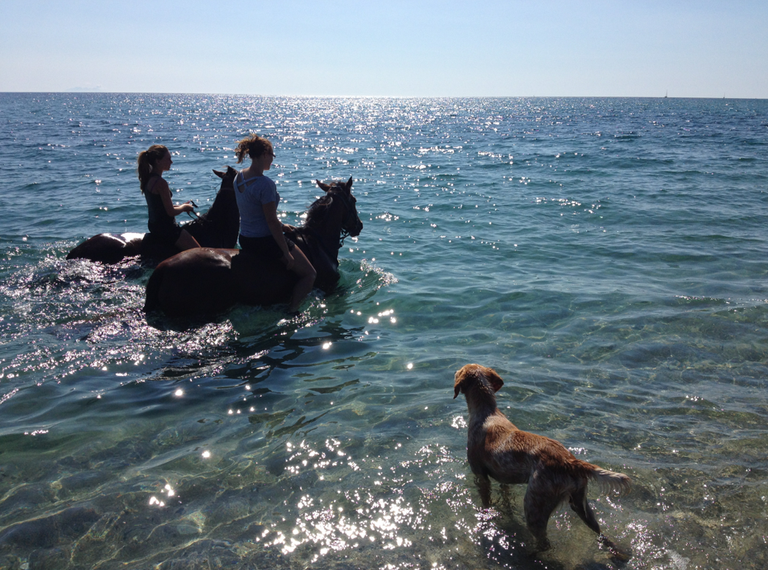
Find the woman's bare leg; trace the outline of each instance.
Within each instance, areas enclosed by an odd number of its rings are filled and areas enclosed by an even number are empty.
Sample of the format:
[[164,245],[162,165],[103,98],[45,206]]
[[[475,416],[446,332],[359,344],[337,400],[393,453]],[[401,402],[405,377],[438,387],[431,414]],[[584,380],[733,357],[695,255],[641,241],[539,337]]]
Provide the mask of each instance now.
[[293,312],[297,311],[301,303],[313,288],[316,276],[316,272],[310,261],[298,247],[295,247],[290,251],[294,259],[294,264],[292,270],[299,278],[293,290],[291,301],[289,305],[289,311]]
[[184,250],[201,247],[194,237],[185,230],[183,228],[175,245],[177,248],[183,251]]

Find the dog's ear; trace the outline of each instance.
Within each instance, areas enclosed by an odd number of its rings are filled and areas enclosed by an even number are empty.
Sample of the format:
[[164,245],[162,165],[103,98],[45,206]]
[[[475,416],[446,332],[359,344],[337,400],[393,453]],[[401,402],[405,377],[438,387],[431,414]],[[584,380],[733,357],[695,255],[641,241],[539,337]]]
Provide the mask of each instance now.
[[454,392],[454,400],[461,392],[466,393],[472,384],[478,384],[482,385],[483,372],[486,368],[478,364],[467,364],[460,369],[455,373]]
[[468,377],[471,373],[470,365],[466,365],[455,373],[454,384],[454,400],[464,388],[466,384],[469,380]]
[[498,392],[503,385],[504,384],[502,379],[496,372],[496,371],[490,368],[485,368],[485,376],[488,382],[492,387],[494,392]]

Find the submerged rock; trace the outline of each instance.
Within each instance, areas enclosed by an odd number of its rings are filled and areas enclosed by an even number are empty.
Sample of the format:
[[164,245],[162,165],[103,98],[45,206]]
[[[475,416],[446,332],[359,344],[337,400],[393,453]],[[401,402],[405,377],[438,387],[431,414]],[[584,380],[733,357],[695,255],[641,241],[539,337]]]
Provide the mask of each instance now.
[[59,570],[68,566],[70,557],[69,550],[64,548],[52,548],[50,549],[42,549],[32,552],[29,558],[29,568],[37,570]]
[[10,549],[24,549],[29,552],[39,549],[50,549],[65,541],[68,543],[82,536],[100,517],[94,509],[85,507],[73,507],[51,516],[27,521],[11,526],[0,534],[0,551]]

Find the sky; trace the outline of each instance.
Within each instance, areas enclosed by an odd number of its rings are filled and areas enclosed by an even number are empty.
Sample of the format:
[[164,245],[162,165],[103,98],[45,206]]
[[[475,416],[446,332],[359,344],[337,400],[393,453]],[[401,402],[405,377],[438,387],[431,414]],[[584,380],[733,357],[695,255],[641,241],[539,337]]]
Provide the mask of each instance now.
[[358,96],[377,97],[524,96],[689,97],[768,98],[768,3],[764,0],[529,0],[268,0],[221,1],[203,0],[0,0],[0,92],[100,91],[105,92],[212,93],[278,96]]

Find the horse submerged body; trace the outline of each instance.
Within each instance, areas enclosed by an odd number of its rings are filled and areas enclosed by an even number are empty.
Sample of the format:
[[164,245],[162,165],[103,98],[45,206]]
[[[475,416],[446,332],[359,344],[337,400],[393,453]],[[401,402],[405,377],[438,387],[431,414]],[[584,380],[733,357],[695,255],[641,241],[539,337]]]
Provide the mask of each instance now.
[[[236,246],[239,229],[239,212],[235,198],[233,181],[238,171],[228,166],[226,172],[214,171],[221,179],[221,185],[213,204],[209,210],[194,220],[182,225],[203,247],[232,248]],[[133,233],[113,234],[105,233],[93,236],[70,251],[66,259],[83,259],[110,264],[117,263],[126,257],[139,256],[143,259],[158,262],[168,258],[179,252],[175,247],[160,243],[149,233]]]
[[[238,303],[253,305],[268,305],[289,301],[297,277],[280,263],[254,253],[230,248],[210,248],[204,247],[184,251],[160,263],[149,279],[146,289],[145,312],[159,310],[172,317],[186,317],[218,314]],[[327,294],[333,291],[339,279],[338,266],[338,254],[344,236],[358,236],[363,228],[356,209],[356,199],[351,195],[352,177],[345,183],[318,184],[325,194],[310,206],[304,226],[291,229],[285,233],[307,257],[317,272],[315,286]]]

